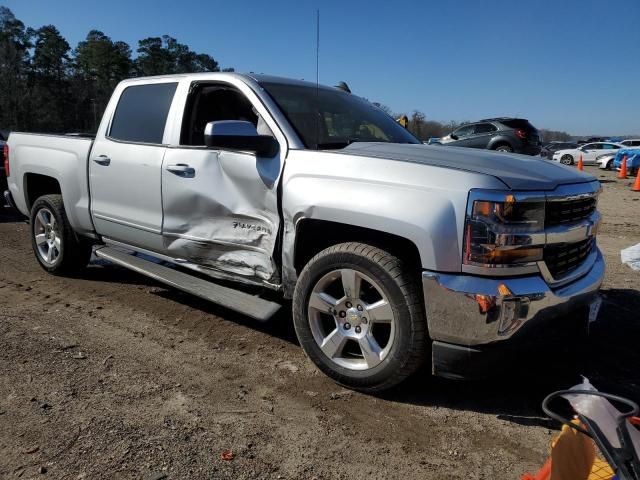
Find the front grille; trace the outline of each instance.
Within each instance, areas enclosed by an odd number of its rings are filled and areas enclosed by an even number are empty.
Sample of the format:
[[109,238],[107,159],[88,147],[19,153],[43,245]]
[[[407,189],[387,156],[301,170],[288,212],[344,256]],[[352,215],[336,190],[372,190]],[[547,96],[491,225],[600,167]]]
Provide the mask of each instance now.
[[559,225],[572,223],[589,217],[596,209],[596,197],[588,197],[573,200],[549,201],[546,204],[545,219],[545,226],[548,227]]
[[543,257],[547,267],[554,278],[559,278],[569,273],[582,264],[591,251],[596,240],[592,237],[576,243],[551,245],[544,247],[544,253]]

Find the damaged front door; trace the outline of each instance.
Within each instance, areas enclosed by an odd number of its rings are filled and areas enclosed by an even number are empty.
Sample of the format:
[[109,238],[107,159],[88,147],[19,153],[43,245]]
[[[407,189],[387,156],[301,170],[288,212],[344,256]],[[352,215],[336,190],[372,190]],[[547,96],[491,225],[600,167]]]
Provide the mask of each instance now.
[[162,178],[163,225],[162,232],[166,254],[212,275],[246,280],[252,283],[279,285],[279,273],[273,256],[280,223],[278,208],[277,188],[282,166],[282,149],[270,159],[246,152],[205,148],[204,143],[204,129],[208,122],[223,120],[242,120],[252,122],[262,134],[273,134],[271,130],[246,96],[232,85],[204,83],[192,85],[186,104],[179,147],[168,148],[163,161]]

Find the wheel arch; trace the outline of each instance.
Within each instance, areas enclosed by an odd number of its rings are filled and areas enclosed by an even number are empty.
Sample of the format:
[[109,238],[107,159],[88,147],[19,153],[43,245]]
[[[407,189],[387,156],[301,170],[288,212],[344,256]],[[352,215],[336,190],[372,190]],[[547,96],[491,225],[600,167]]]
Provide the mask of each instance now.
[[366,243],[389,252],[401,259],[409,265],[415,265],[418,270],[421,265],[421,258],[417,245],[409,239],[392,233],[365,227],[356,226],[328,220],[306,218],[300,220],[296,226],[296,233],[294,245],[293,266],[298,274],[311,258],[324,249],[336,244],[348,242],[357,242]]
[[23,176],[23,188],[27,209],[30,210],[37,199],[43,195],[54,194],[62,194],[61,186],[57,178],[47,175],[29,172]]

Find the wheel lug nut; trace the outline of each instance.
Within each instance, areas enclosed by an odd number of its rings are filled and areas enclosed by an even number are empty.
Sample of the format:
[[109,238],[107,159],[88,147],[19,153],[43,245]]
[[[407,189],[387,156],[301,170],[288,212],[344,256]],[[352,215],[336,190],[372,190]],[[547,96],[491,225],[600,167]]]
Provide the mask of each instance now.
[[345,306],[348,308],[351,308],[352,306],[353,305],[349,302],[346,302]]
[[361,328],[360,326],[356,326],[355,328],[355,332],[359,334],[360,332],[361,334]]
[[344,326],[345,329],[348,330],[352,327],[351,326],[350,323],[345,323]]
[[363,311],[363,309],[362,305],[358,304],[357,306],[357,310],[359,311]]
[[346,316],[346,312],[344,311],[340,311],[339,313],[339,317],[341,318],[345,318]]
[[362,317],[361,322],[363,324],[367,324],[368,322],[367,318],[366,317]]

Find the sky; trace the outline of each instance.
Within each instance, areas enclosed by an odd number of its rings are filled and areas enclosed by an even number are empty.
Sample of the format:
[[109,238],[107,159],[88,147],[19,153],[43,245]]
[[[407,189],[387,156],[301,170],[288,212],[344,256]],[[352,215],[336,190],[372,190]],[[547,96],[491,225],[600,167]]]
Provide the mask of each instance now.
[[429,119],[441,121],[471,121],[494,116],[516,116],[528,118],[536,127],[565,131],[577,135],[640,135],[640,0],[421,0],[374,0],[362,1],[274,0],[236,1],[199,0],[0,0],[27,26],[55,25],[73,48],[92,29],[100,30],[115,40],[127,41],[135,52],[139,38],[168,34],[198,53],[209,53],[224,67],[234,67],[237,71],[263,73],[316,81],[316,9],[320,11],[319,83],[332,85],[345,80],[354,93],[389,106],[395,112],[423,111]]

